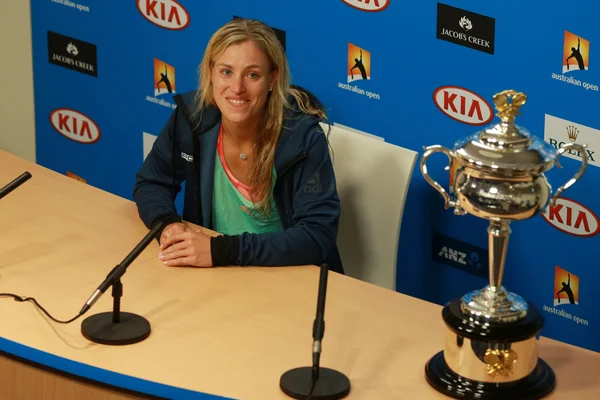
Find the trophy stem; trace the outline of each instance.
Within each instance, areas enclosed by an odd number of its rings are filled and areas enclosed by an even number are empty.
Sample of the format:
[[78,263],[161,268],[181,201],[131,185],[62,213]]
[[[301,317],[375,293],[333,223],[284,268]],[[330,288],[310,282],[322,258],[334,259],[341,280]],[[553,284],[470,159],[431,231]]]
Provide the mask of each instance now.
[[506,258],[509,236],[511,232],[508,221],[501,220],[499,221],[490,221],[490,226],[488,227],[489,249],[489,272],[490,287],[497,290],[501,287]]
[[524,300],[519,296],[513,293],[506,291],[502,286],[507,250],[508,241],[511,230],[509,226],[510,222],[505,220],[490,220],[490,224],[488,228],[489,248],[489,285],[482,289],[469,293],[462,297],[462,301],[461,305],[462,311],[468,314],[485,315],[489,318],[489,321],[502,321],[504,322],[515,321],[522,318],[526,315],[528,306]]

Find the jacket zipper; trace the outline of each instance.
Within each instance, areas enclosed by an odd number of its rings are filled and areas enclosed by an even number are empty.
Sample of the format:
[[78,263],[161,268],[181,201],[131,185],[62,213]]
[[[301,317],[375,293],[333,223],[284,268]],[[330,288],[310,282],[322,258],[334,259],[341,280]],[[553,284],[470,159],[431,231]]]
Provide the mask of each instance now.
[[277,174],[277,178],[275,179],[279,180],[279,178],[283,176],[296,164],[306,158],[307,154],[305,150],[297,155],[281,168],[281,173]]
[[[290,171],[293,166],[307,157],[307,153],[304,151],[297,155],[288,162],[285,165],[281,170],[281,173],[277,175],[276,180],[280,184],[281,184],[280,180],[284,175]],[[283,196],[284,205],[285,209],[291,209],[289,202],[289,196],[291,191],[289,187],[290,184],[289,181],[282,181],[285,185],[284,189],[287,195]],[[286,214],[287,219],[286,223],[287,227],[292,227],[291,215]]]

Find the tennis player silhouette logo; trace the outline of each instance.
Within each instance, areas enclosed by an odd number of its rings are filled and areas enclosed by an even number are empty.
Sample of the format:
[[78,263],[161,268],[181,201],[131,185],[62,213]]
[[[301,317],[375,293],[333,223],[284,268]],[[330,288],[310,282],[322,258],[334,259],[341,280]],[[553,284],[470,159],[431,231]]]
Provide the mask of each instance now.
[[577,62],[577,64],[580,70],[585,70],[585,68],[582,56],[580,50],[580,38],[578,38],[578,42],[577,49],[573,47],[571,47],[572,52],[570,56],[566,59],[566,64],[568,71],[570,68],[569,59],[574,58]]
[[154,59],[154,95],[157,96],[167,94],[175,94],[175,71],[174,67],[158,59]]
[[165,72],[161,74],[161,79],[157,82],[157,86],[160,91],[161,83],[164,83],[165,86],[168,92],[168,93],[172,93],[172,87],[168,77],[168,69],[166,65],[165,66]]
[[564,55],[563,64],[563,73],[582,70],[588,70],[589,60],[589,51],[590,45],[589,41],[573,34],[565,30],[563,57]]
[[351,74],[353,79],[354,79],[354,75],[353,70],[357,67],[362,77],[362,79],[366,80],[367,76],[366,71],[362,62],[362,50],[360,50],[360,59],[355,59],[355,64],[351,69]]
[[561,295],[560,297],[561,292],[563,292],[567,294],[570,304],[575,304],[575,302],[570,280],[570,274],[568,274],[568,283],[562,282],[563,288],[557,292],[557,297],[560,304],[561,299]]
[[371,53],[351,43],[348,43],[348,83],[360,80],[370,80],[371,78],[370,70],[371,66]]
[[555,266],[555,283],[554,287],[555,291],[554,298],[554,306],[567,305],[572,304],[579,305],[579,277],[576,276],[558,266]]

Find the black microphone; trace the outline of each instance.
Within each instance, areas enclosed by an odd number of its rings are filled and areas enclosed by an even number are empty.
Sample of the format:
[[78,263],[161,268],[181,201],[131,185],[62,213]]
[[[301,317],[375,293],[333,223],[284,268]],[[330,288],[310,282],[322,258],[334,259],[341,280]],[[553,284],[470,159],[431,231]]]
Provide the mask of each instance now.
[[124,258],[122,262],[115,267],[107,276],[105,280],[100,284],[81,309],[80,314],[81,315],[88,311],[107,289],[125,273],[127,268],[152,241],[158,235],[162,228],[164,222],[156,224],[130,253]]
[[321,264],[319,283],[316,317],[313,323],[313,336],[312,367],[300,367],[289,370],[282,375],[280,379],[280,388],[285,394],[294,399],[327,400],[343,399],[350,391],[350,382],[347,376],[340,372],[329,368],[320,368],[320,361],[322,342],[324,336],[325,324],[324,316],[328,274],[328,264]]
[[325,263],[320,270],[320,275],[317,304],[316,315],[313,325],[313,356],[312,379],[318,379],[319,375],[319,369],[321,350],[321,342],[324,336],[325,324],[324,315],[327,284],[328,272],[328,267]]
[[24,183],[32,177],[32,175],[27,171],[21,175],[8,184],[2,188],[0,190],[0,199],[2,198]]

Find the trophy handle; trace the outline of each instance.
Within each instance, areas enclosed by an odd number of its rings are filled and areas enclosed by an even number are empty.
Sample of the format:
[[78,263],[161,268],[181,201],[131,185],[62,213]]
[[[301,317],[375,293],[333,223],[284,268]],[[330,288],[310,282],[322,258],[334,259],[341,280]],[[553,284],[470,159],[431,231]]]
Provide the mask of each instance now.
[[444,206],[446,210],[450,207],[454,207],[454,214],[459,215],[467,214],[461,207],[458,201],[452,199],[446,190],[438,183],[429,176],[426,165],[427,159],[433,154],[439,152],[446,154],[451,164],[453,156],[450,150],[440,145],[431,145],[433,146],[424,147],[425,152],[422,157],[420,163],[420,169],[426,181],[444,197]]
[[585,171],[587,167],[588,162],[588,158],[586,152],[586,144],[581,145],[573,143],[569,143],[560,148],[557,153],[557,157],[555,161],[556,166],[562,168],[559,162],[559,159],[562,154],[572,149],[577,150],[582,156],[582,164],[580,168],[576,174],[566,183],[563,186],[559,187],[554,195],[551,199],[551,205],[554,206],[559,195],[575,183],[582,176]]

